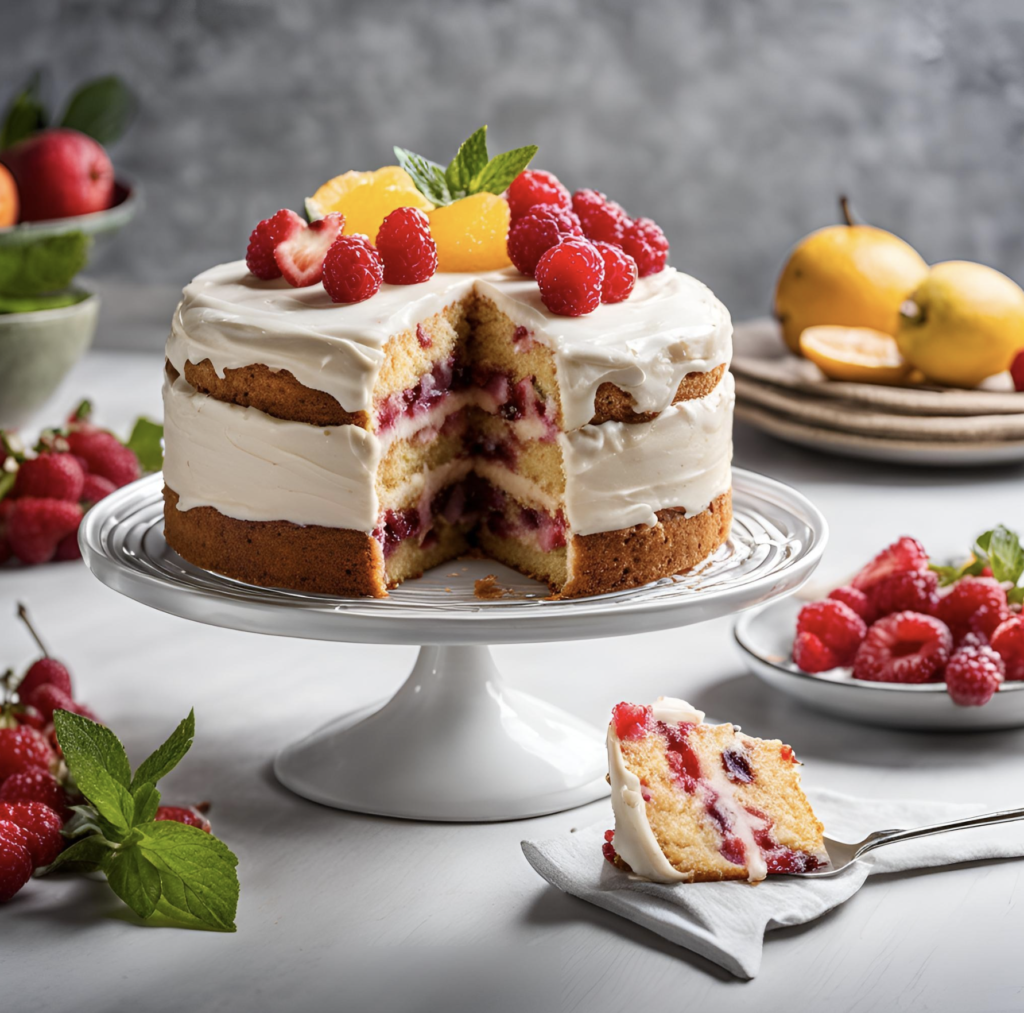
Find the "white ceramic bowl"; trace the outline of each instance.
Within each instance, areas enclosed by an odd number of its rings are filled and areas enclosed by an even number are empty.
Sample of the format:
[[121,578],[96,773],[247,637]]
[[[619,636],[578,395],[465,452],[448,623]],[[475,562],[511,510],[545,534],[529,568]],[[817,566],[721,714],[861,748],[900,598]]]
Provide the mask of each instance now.
[[790,658],[797,615],[804,602],[789,598],[741,615],[734,627],[735,638],[749,670],[772,687],[795,698],[806,706],[833,716],[876,726],[927,731],[958,731],[1006,729],[1024,726],[1024,681],[1005,682],[989,703],[980,707],[962,707],[954,704],[942,682],[912,685],[855,680],[849,668],[816,674],[803,673]]

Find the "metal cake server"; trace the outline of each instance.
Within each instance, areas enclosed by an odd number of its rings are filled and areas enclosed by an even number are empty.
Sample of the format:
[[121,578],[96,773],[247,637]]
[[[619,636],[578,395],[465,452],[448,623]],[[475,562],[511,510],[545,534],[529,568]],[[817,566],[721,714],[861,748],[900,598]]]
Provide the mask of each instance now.
[[824,842],[831,865],[819,870],[801,873],[787,873],[802,878],[812,878],[836,875],[869,852],[885,845],[963,829],[1000,824],[1024,819],[1024,808],[1017,808],[944,822],[911,829],[895,829],[876,831],[861,841],[853,844],[841,842],[825,837]]

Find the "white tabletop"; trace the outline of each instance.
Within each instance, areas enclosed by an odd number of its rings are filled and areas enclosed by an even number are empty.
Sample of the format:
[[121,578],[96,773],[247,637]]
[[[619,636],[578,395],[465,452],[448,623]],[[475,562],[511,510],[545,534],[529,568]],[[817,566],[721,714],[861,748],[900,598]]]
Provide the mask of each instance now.
[[[214,829],[240,857],[241,902],[234,936],[137,926],[103,882],[34,880],[0,914],[2,1009],[43,1011],[304,1010],[586,1011],[700,1009],[729,1010],[1010,1010],[1024,1006],[1024,973],[1019,956],[1024,909],[1013,897],[1024,864],[1007,862],[872,879],[850,902],[812,925],[769,933],[760,977],[746,984],[633,925],[548,887],[527,865],[518,842],[611,818],[607,800],[548,818],[493,825],[421,824],[343,813],[304,801],[279,787],[269,769],[274,752],[327,719],[393,693],[412,664],[415,648],[337,645],[245,634],[195,624],[151,610],[104,587],[80,563],[0,570],[0,637],[4,665],[30,662],[34,650],[13,616],[15,600],[26,601],[54,650],[71,668],[80,696],[112,725],[137,763],[194,705],[198,735],[190,755],[162,786],[168,804],[211,800]],[[648,701],[661,694],[685,697],[713,717],[792,743],[804,763],[804,783],[868,795],[1021,804],[1024,731],[956,736],[901,733],[848,725],[798,708],[744,673],[725,620],[680,630],[597,642],[497,647],[493,653],[511,683],[602,725],[618,700]],[[795,485],[825,511],[833,537],[816,580],[838,579],[898,534],[913,533],[936,555],[961,553],[974,535],[1000,521],[1022,527],[1022,469],[916,470],[833,459],[791,447],[737,426],[736,463]],[[51,424],[83,395],[94,399],[98,421],[123,432],[139,412],[160,418],[160,356],[93,352],[76,368],[38,422]]]

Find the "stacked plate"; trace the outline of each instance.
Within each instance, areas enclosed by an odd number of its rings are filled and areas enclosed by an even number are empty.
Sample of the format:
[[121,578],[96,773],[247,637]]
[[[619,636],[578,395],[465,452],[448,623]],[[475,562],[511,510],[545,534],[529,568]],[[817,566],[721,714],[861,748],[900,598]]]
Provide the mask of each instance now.
[[788,442],[844,456],[916,465],[961,467],[1024,461],[1024,393],[1014,393],[1008,373],[988,380],[982,388],[967,390],[926,386],[896,387],[828,380],[813,363],[789,353],[773,320],[761,319],[735,325],[733,371],[736,381],[736,417]]

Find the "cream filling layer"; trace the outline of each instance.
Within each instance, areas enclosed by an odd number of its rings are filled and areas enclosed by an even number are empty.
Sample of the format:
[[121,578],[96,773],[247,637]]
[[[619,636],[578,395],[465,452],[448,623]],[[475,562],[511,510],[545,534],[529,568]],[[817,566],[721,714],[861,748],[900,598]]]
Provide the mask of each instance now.
[[602,382],[611,382],[633,396],[638,411],[661,412],[670,404],[681,379],[691,371],[707,371],[730,361],[732,327],[729,313],[704,284],[671,268],[639,280],[631,296],[623,303],[602,305],[595,313],[577,318],[555,316],[543,306],[536,283],[511,269],[474,275],[439,273],[420,285],[383,287],[372,299],[350,305],[332,304],[321,284],[293,289],[282,279],[265,283],[250,274],[242,261],[219,265],[199,275],[186,288],[174,315],[165,354],[180,374],[186,361],[209,360],[220,377],[227,369],[262,363],[275,370],[288,369],[303,385],[332,394],[347,412],[372,410],[372,394],[388,337],[408,330],[475,291],[491,299],[505,314],[555,354],[565,429],[581,428],[593,417],[595,393]]
[[656,511],[671,508],[683,508],[689,517],[704,512],[714,499],[731,488],[732,426],[735,396],[733,376],[728,371],[708,396],[671,405],[651,422],[638,424],[609,422],[558,435],[566,478],[566,516],[573,533],[582,535],[657,523]]
[[[631,868],[635,875],[655,882],[670,883],[692,881],[693,873],[678,870],[668,861],[650,825],[640,780],[626,765],[614,723],[610,723],[607,736],[608,760],[615,828],[613,844],[616,852]],[[729,816],[732,832],[743,842],[749,882],[759,882],[767,876],[767,865],[753,834],[755,823],[760,827],[761,821],[754,817],[736,800],[733,785],[719,767],[709,774],[702,772],[717,795],[717,803],[720,809]],[[660,697],[651,708],[654,718],[665,723],[702,723],[706,715],[681,699]]]

